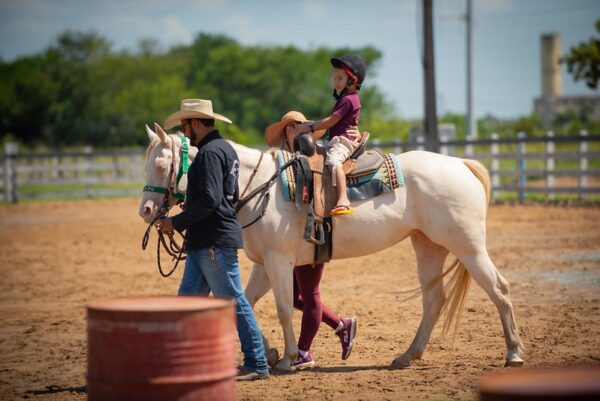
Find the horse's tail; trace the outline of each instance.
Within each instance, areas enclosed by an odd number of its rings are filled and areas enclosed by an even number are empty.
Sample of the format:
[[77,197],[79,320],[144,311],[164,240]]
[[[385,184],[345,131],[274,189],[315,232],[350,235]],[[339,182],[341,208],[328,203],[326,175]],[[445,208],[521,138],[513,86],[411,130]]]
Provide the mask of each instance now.
[[471,171],[481,183],[483,185],[486,196],[486,205],[489,205],[490,201],[491,193],[491,180],[488,172],[486,168],[479,162],[475,160],[469,159],[464,159],[463,162]]
[[456,269],[444,287],[446,298],[440,313],[444,314],[444,320],[442,328],[442,338],[450,331],[454,321],[454,329],[452,335],[452,343],[454,342],[462,313],[464,302],[470,286],[471,279],[470,275],[462,263],[456,258],[443,275],[448,274],[451,270]]

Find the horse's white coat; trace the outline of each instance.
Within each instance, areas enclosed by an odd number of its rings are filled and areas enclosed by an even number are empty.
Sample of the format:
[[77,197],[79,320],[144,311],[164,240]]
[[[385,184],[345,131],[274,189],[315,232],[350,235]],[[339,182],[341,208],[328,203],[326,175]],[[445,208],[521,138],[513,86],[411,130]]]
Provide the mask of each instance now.
[[[423,318],[413,341],[405,353],[394,360],[393,366],[403,367],[421,356],[444,305],[447,301],[440,277],[446,257],[451,252],[460,262],[458,271],[465,269],[486,292],[498,309],[503,327],[507,350],[506,363],[512,366],[520,366],[522,349],[511,302],[508,296],[508,284],[495,267],[486,250],[486,215],[489,192],[489,178],[483,166],[479,163],[427,152],[416,151],[404,153],[398,156],[404,175],[404,186],[375,198],[353,203],[354,214],[334,218],[333,259],[349,258],[371,254],[395,244],[409,236],[416,252],[419,281],[423,289]],[[298,352],[292,324],[293,300],[293,266],[313,263],[314,247],[302,239],[307,210],[298,210],[294,203],[285,201],[279,182],[270,189],[270,200],[265,215],[256,223],[244,230],[244,251],[255,264],[245,291],[252,306],[271,288],[274,292],[279,320],[283,329],[285,341],[284,357],[276,367],[287,370]],[[240,192],[244,190],[260,156],[260,151],[232,143],[240,159]],[[248,191],[267,181],[276,172],[276,163],[271,153],[265,154]],[[164,181],[166,177],[157,177],[158,170],[150,167],[157,157],[164,157],[165,147],[156,146],[149,150],[146,171],[149,186]],[[144,193],[139,212],[146,222],[151,221],[161,204],[154,193]],[[263,202],[259,195],[240,210],[238,217],[242,224],[252,221],[261,211]],[[468,280],[462,284],[462,290],[467,291]],[[477,178],[474,169],[482,175],[482,182]],[[169,140],[159,133],[162,143]],[[450,309],[450,316],[458,311]]]

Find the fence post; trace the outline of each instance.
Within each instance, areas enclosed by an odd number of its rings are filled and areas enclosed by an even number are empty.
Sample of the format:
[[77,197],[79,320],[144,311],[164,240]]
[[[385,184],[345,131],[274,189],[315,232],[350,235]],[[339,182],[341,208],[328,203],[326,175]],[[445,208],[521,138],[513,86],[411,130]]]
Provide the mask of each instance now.
[[93,167],[92,152],[93,150],[91,146],[87,146],[84,148],[84,152],[86,155],[86,175],[84,179],[85,185],[85,193],[87,198],[93,198],[93,193],[91,185],[93,177]]
[[547,134],[548,140],[546,143],[546,195],[549,200],[555,200],[554,185],[554,179],[555,161],[554,157],[555,149],[555,144],[552,139],[554,135],[552,131],[548,131]]
[[[579,161],[579,174],[578,197],[581,201],[585,196],[585,192],[584,192],[587,187],[587,180],[588,162],[587,158],[588,144],[585,138],[580,142],[579,149]],[[587,137],[589,133],[585,130],[581,130],[580,135],[583,137]]]
[[492,199],[495,199],[496,197],[497,188],[500,186],[499,173],[499,160],[498,156],[499,152],[499,145],[498,143],[499,135],[493,132],[490,136],[492,140],[490,152],[491,154],[491,169],[492,191]]
[[525,156],[526,150],[526,143],[523,141],[527,135],[523,132],[519,132],[516,137],[519,139],[517,152],[518,186],[518,200],[522,203],[525,199],[525,193],[524,188],[526,187],[527,179],[526,174],[525,176],[526,162]]
[[439,137],[440,145],[440,149],[439,147],[440,154],[447,155],[449,154],[449,149],[447,145],[444,143],[446,143],[448,138],[447,137],[446,135],[440,135]]
[[6,141],[4,149],[5,153],[4,164],[4,194],[6,203],[16,204],[18,200],[17,195],[17,181],[16,177],[17,169],[15,157],[18,151],[18,147],[16,143]]
[[113,179],[117,180],[119,177],[119,162],[117,152],[114,150],[113,149],[112,155],[113,169],[112,173],[113,175]]
[[473,137],[471,136],[465,136],[466,143],[464,152],[465,158],[472,158],[474,153],[473,146],[471,142],[473,139]]
[[381,143],[381,142],[378,138],[374,138],[376,139],[373,139],[372,144],[373,142],[373,148],[377,150],[380,150],[379,147]]
[[395,154],[399,154],[403,152],[402,151],[401,141],[397,139],[394,141],[395,151],[394,149]]
[[424,147],[425,140],[424,136],[420,135],[417,138],[417,150],[419,150],[421,151],[425,150],[425,145]]

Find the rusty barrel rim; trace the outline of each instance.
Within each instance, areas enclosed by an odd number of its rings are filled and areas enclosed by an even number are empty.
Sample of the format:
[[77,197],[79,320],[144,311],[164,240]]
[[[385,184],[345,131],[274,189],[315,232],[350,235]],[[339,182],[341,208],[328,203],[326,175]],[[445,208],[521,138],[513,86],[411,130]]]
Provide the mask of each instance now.
[[134,296],[130,297],[108,298],[91,301],[87,303],[87,309],[95,311],[122,312],[146,313],[175,312],[188,312],[213,311],[217,309],[228,308],[235,304],[235,300],[231,299],[214,297],[194,296]]
[[570,367],[517,369],[483,375],[478,382],[479,392],[484,395],[528,397],[542,396],[561,397],[567,395],[574,396],[579,395],[600,394],[600,366],[571,366]]

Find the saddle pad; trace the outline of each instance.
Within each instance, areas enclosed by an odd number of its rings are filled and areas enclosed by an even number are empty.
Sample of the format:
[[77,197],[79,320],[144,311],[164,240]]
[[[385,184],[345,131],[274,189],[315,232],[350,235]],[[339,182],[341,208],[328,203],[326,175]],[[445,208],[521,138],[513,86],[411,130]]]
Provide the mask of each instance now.
[[[385,154],[384,161],[378,169],[372,173],[356,177],[349,177],[347,181],[348,193],[349,200],[360,200],[374,197],[382,193],[392,191],[404,185],[403,173],[397,156],[393,154]],[[280,176],[284,198],[288,201],[295,201],[295,172],[293,166],[288,166]],[[292,153],[282,150],[277,150],[276,155],[279,168],[292,158]]]
[[[284,199],[288,201],[295,201],[295,174],[294,169],[292,164],[284,170],[280,176],[281,183],[284,196]],[[282,168],[292,157],[292,153],[284,150],[276,150],[276,157],[278,165],[278,168]]]
[[347,182],[347,193],[350,201],[363,200],[375,197],[385,192],[392,191],[400,187],[404,186],[404,182],[402,170],[397,156],[393,154],[385,154],[383,162],[379,169],[372,173],[356,177],[348,177]]

